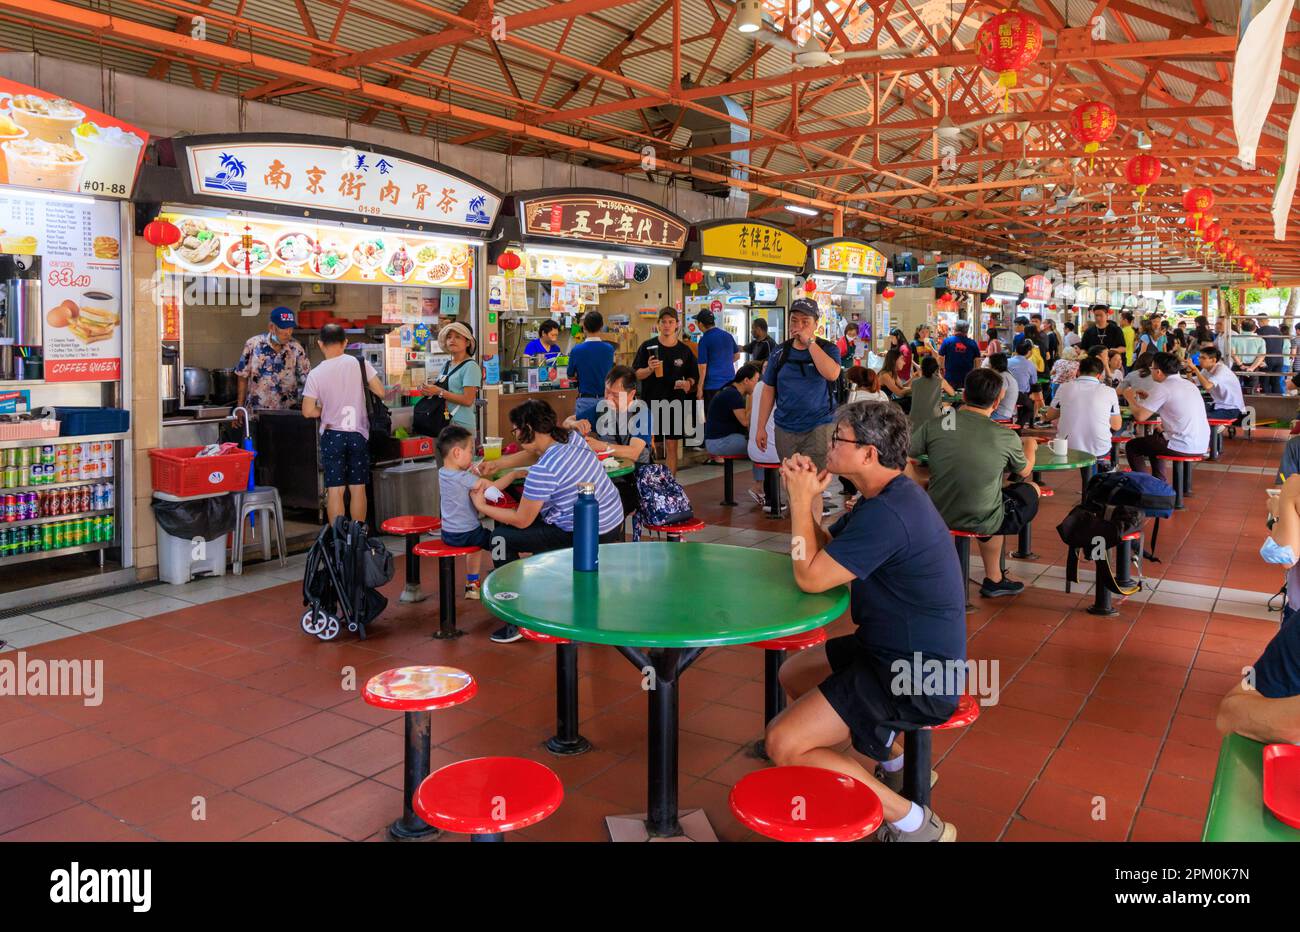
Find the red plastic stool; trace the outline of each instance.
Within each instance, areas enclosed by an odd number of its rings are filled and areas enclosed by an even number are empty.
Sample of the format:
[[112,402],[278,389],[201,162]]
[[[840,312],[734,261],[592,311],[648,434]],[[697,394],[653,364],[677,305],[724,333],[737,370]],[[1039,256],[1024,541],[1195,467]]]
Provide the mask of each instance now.
[[964,587],[966,594],[966,609],[968,613],[974,611],[975,607],[971,600],[969,595],[971,555],[971,540],[983,536],[973,532],[949,529],[955,544],[956,550],[960,560]]
[[428,596],[422,592],[420,586],[420,569],[419,560],[413,551],[423,534],[441,530],[441,519],[431,516],[410,515],[390,518],[381,523],[380,529],[384,534],[400,535],[405,538],[406,556],[406,584],[398,600],[403,603],[417,603],[425,600]]
[[701,519],[692,519],[692,520],[670,525],[645,525],[643,530],[664,534],[669,542],[681,542],[684,534],[694,533],[704,530],[707,525]]
[[439,564],[439,628],[432,637],[439,639],[459,638],[463,633],[456,628],[456,586],[455,557],[477,553],[480,548],[472,547],[455,547],[445,544],[440,539],[421,542],[413,548],[413,553],[418,557],[437,557]]
[[558,777],[546,765],[528,759],[512,757],[483,757],[448,764],[425,778],[414,795],[414,808],[425,821],[441,829],[471,835],[472,842],[498,842],[504,840],[504,833],[536,824],[555,812],[563,800],[563,786]]
[[[1032,551],[1032,521],[1023,526],[1017,534],[1017,550],[1010,554],[1011,558],[1028,560],[1035,559],[1039,556]],[[1054,496],[1054,491],[1045,485],[1038,484],[1040,499]]]
[[764,496],[766,501],[765,514],[771,518],[781,518],[781,486],[779,473],[780,463],[755,463],[754,465],[764,470]]
[[[1132,559],[1131,542],[1141,540],[1142,532],[1139,530],[1125,535],[1118,541],[1116,549],[1117,574],[1115,578],[1116,585],[1125,588],[1132,584],[1131,571]],[[1088,613],[1101,616],[1113,616],[1118,614],[1118,610],[1113,607],[1111,597],[1111,590],[1102,584],[1101,568],[1104,563],[1104,557],[1100,560],[1095,560],[1094,603],[1087,609]],[[1070,583],[1067,576],[1066,591],[1070,592]]]
[[411,798],[429,773],[430,743],[430,711],[455,706],[474,698],[478,686],[471,675],[456,668],[444,666],[412,666],[392,669],[374,676],[366,684],[361,696],[367,704],[405,713],[404,803],[402,816],[390,825],[390,836],[399,840],[424,837],[437,833],[437,829],[420,818],[412,809]]
[[1121,448],[1134,438],[1130,436],[1122,436],[1112,435],[1111,442],[1111,463],[1113,469],[1119,469],[1119,456]]
[[956,710],[944,723],[907,731],[904,735],[904,778],[902,795],[919,806],[928,806],[930,802],[931,779],[932,731],[970,726],[979,716],[979,703],[971,696],[963,694],[959,698]]
[[591,743],[579,734],[579,707],[577,653],[577,645],[568,639],[520,627],[519,631],[524,639],[556,645],[556,734],[546,740],[544,744],[548,751],[557,755],[569,756],[583,753],[591,749]]
[[1173,487],[1175,491],[1175,510],[1181,510],[1185,507],[1183,498],[1192,494],[1192,467],[1194,463],[1205,459],[1207,454],[1195,455],[1170,453],[1158,455],[1157,459],[1173,463]]
[[723,460],[724,478],[724,499],[720,504],[724,506],[734,506],[738,504],[734,499],[734,472],[733,461],[749,459],[747,455],[734,454],[728,455],[714,454],[715,457]]
[[[779,680],[779,671],[785,660],[789,651],[801,651],[825,643],[827,636],[825,629],[820,627],[811,630],[779,638],[748,643],[749,647],[762,649],[764,653],[764,729],[786,707],[786,697]],[[761,759],[768,760],[764,740],[760,739],[751,746],[751,754]]]
[[1011,419],[999,419],[993,418],[993,422],[1001,426],[1017,431],[1023,430],[1023,425]]
[[1223,432],[1220,428],[1230,428],[1237,422],[1237,418],[1216,418],[1207,420],[1211,430],[1211,441],[1208,460],[1217,461],[1222,453],[1223,441]]
[[734,785],[729,796],[730,807],[737,820],[755,832],[780,841],[799,842],[852,842],[865,837],[878,829],[884,817],[878,797],[867,785],[846,775],[822,768],[801,766],[787,766],[758,770],[747,775]]

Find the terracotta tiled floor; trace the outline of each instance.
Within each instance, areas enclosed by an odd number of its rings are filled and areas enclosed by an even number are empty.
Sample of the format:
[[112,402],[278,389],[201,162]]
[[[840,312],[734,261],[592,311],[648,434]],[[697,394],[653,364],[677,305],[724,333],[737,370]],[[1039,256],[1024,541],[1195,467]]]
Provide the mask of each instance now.
[[[596,750],[572,759],[553,759],[539,746],[553,725],[553,650],[527,641],[501,647],[487,640],[495,623],[478,603],[459,603],[460,641],[432,641],[437,597],[413,607],[395,602],[403,581],[400,560],[389,609],[368,639],[322,644],[301,634],[299,586],[292,581],[25,648],[29,658],[102,658],[106,682],[103,705],[87,709],[79,699],[0,699],[0,839],[379,840],[400,808],[402,744],[401,716],[370,708],[341,684],[350,667],[357,682],[385,668],[412,663],[449,663],[472,671],[481,683],[477,697],[461,707],[433,714],[433,766],[480,754],[522,754],[549,763],[565,783],[566,801],[554,817],[512,838],[604,840],[604,816],[644,808],[646,710],[635,672],[613,649],[581,649],[582,730]],[[1067,595],[1059,577],[1065,550],[1052,529],[1076,500],[1077,474],[1052,474],[1047,481],[1058,490],[1034,523],[1038,559],[1015,570],[1036,583],[1011,600],[983,601],[968,619],[971,656],[1000,664],[1001,696],[969,730],[936,734],[936,808],[968,840],[1189,840],[1198,839],[1219,743],[1212,719],[1218,699],[1277,629],[1263,599],[1280,585],[1280,573],[1258,560],[1267,487],[1282,441],[1259,433],[1252,442],[1230,441],[1219,468],[1199,467],[1187,509],[1163,524],[1158,563],[1145,566],[1155,590],[1121,604],[1114,619],[1088,615],[1089,586]],[[702,806],[722,839],[752,838],[730,815],[726,802],[729,785],[760,765],[742,747],[762,731],[761,656],[752,648],[729,648],[708,652],[682,680],[681,792],[683,807]],[[748,528],[745,545],[779,549],[781,528],[748,503],[723,509],[720,477],[688,487],[698,512],[717,537]],[[195,796],[205,799],[206,820],[192,818]],[[835,635],[851,629],[843,618],[830,629]]]

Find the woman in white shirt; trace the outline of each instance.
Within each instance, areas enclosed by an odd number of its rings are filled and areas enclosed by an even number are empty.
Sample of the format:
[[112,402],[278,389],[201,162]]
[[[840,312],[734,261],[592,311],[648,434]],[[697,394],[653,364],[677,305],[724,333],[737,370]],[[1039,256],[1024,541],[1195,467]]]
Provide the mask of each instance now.
[[845,377],[850,387],[847,403],[853,403],[865,401],[882,402],[888,402],[890,397],[880,390],[878,374],[873,370],[860,366],[855,366],[846,371]]

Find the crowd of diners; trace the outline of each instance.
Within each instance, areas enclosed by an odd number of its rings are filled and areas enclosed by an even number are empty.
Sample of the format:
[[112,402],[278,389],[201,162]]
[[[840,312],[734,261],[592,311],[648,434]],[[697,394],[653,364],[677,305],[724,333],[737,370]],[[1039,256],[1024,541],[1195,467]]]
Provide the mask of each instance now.
[[[818,305],[800,298],[788,310],[789,339],[778,346],[756,325],[752,342],[740,348],[707,311],[696,317],[705,333],[697,352],[682,344],[678,311],[662,309],[655,334],[638,348],[631,366],[615,365],[597,312],[582,320],[586,339],[569,354],[581,398],[574,416],[562,421],[545,400],[530,400],[510,410],[510,434],[520,450],[490,462],[475,462],[473,425],[463,413],[478,385],[450,380],[450,367],[474,355],[473,337],[457,330],[444,335],[456,358],[428,390],[446,395],[455,416],[438,438],[443,539],[487,554],[494,569],[526,555],[572,546],[578,483],[590,483],[598,504],[601,542],[624,540],[626,520],[638,506],[636,472],[612,481],[597,453],[641,466],[663,459],[675,469],[685,427],[635,415],[659,401],[706,409],[702,446],[716,457],[746,454],[755,464],[752,498],[765,505],[757,464],[778,465],[792,541],[793,585],[812,593],[848,585],[855,632],[796,654],[781,669],[780,680],[792,702],[770,723],[765,746],[775,764],[816,766],[851,775],[878,794],[885,815],[881,836],[896,841],[948,841],[957,827],[902,795],[902,733],[942,722],[954,713],[961,687],[948,678],[939,691],[897,672],[922,670],[932,660],[948,670],[966,661],[966,584],[950,531],[976,535],[984,569],[978,593],[986,600],[1016,595],[1025,585],[1001,570],[1004,539],[1034,519],[1041,495],[1032,479],[1039,444],[1009,426],[1051,428],[1073,449],[1108,458],[1124,404],[1138,421],[1159,421],[1159,428],[1127,442],[1130,467],[1160,476],[1162,453],[1205,454],[1210,440],[1208,417],[1231,418],[1244,413],[1243,381],[1274,371],[1203,320],[1185,326],[1096,309],[1083,333],[1033,318],[1018,320],[1012,334],[989,333],[982,348],[964,323],[918,327],[911,342],[896,330],[879,369],[856,343],[845,345],[817,338]],[[1300,742],[1300,436],[1286,447],[1264,560],[1287,566],[1288,598],[1279,633],[1220,708],[1219,726],[1259,740]],[[334,410],[360,402],[372,373],[330,357],[307,392],[325,430]],[[470,559],[464,597],[478,599],[482,556]],[[525,469],[517,508],[497,503]],[[507,624],[490,636],[505,645],[521,635]]]

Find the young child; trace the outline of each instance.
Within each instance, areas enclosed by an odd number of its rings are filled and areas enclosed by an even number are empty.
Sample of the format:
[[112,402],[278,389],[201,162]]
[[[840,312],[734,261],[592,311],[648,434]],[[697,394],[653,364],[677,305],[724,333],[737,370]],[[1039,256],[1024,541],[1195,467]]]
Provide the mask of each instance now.
[[469,472],[473,459],[473,433],[460,426],[453,424],[444,428],[438,436],[437,449],[442,465],[439,470],[440,517],[442,522],[441,538],[447,545],[459,547],[475,546],[481,549],[467,558],[467,578],[464,595],[468,599],[479,600],[480,579],[479,574],[482,563],[482,551],[492,549],[492,533],[480,523],[479,513],[470,499],[471,493],[491,486],[502,492],[516,477],[515,471],[510,472],[492,483]]

